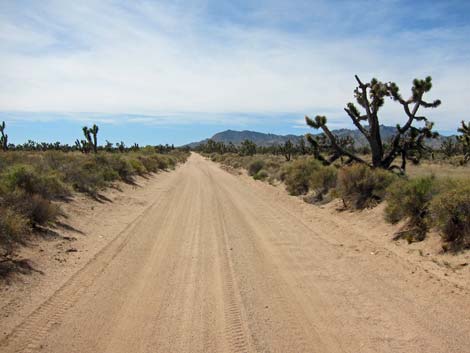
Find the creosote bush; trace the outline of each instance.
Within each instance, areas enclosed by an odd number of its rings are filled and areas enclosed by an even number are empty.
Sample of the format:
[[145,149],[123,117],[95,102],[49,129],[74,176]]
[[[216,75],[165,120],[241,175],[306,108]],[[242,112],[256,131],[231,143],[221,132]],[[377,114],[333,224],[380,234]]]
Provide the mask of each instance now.
[[284,183],[285,181],[287,191],[292,195],[303,195],[309,192],[312,175],[322,168],[322,164],[312,158],[306,158],[304,159],[299,159],[295,160],[291,163],[285,165],[282,176]]
[[443,190],[431,201],[430,208],[430,212],[432,216],[433,224],[440,230],[443,240],[447,243],[445,247],[454,250],[466,249],[470,248],[470,185],[466,179],[461,181],[453,182],[451,186]]
[[264,161],[262,160],[256,160],[252,162],[251,162],[248,167],[248,174],[251,176],[253,176],[257,174],[265,165]]
[[335,188],[337,183],[337,177],[338,169],[333,166],[322,166],[313,172],[309,180],[309,186],[310,190],[315,192],[313,201],[319,202],[320,201],[324,201],[325,196],[330,190]]
[[429,217],[429,206],[432,199],[439,191],[439,184],[433,176],[427,176],[408,180],[408,179],[401,178],[390,185],[387,191],[387,205],[385,209],[385,219],[392,224],[403,220],[407,220],[407,227],[406,231],[399,233],[399,236],[404,237],[410,242],[423,240],[431,224]]
[[355,164],[350,166],[344,167],[338,171],[337,185],[336,189],[346,206],[356,209],[362,209],[374,206],[378,203],[383,200],[386,194],[387,187],[397,178],[397,176],[383,169],[374,169],[362,164]]

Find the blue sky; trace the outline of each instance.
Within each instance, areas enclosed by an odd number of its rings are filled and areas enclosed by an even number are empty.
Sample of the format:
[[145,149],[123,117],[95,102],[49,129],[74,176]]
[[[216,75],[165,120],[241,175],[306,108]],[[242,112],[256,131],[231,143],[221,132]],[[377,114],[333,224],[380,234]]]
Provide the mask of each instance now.
[[[79,136],[81,125],[99,123],[101,140],[146,144],[171,143],[180,144],[204,138],[224,129],[247,129],[267,132],[304,134],[306,130],[303,115],[327,115],[333,128],[352,126],[342,109],[352,98],[355,73],[367,80],[373,77],[398,83],[406,95],[414,78],[431,75],[435,84],[428,99],[441,98],[443,105],[427,114],[442,133],[453,133],[461,119],[469,120],[467,105],[470,100],[470,1],[339,0],[305,1],[89,1],[44,1],[0,0],[0,120],[6,120],[11,142],[18,143],[28,139],[73,142]],[[388,101],[382,113],[384,124],[399,124],[404,118],[398,106]]]

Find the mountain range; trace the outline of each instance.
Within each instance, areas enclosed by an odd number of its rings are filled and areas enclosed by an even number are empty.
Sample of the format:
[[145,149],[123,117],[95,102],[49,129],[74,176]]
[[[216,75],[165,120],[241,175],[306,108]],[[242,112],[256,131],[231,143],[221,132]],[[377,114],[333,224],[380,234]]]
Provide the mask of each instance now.
[[[260,146],[271,146],[284,144],[288,139],[296,145],[303,136],[304,135],[279,135],[268,133],[263,133],[245,130],[243,131],[227,130],[215,134],[210,139],[227,144],[231,142],[236,146],[240,145],[243,140],[250,140]],[[339,137],[351,137],[354,141],[356,147],[361,147],[367,145],[367,140],[358,129],[343,129],[332,130],[333,133]],[[381,125],[380,130],[383,141],[388,141],[396,134],[396,127]],[[454,136],[439,136],[438,138],[427,140],[427,145],[433,148],[439,148],[445,139],[456,137]],[[207,139],[200,141],[191,143],[186,146],[194,148],[201,144],[206,143],[209,139]]]

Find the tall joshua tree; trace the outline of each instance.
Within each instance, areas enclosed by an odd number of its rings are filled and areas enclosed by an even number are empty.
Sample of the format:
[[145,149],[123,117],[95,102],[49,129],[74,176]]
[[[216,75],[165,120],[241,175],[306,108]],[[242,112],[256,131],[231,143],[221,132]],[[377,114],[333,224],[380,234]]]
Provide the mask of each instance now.
[[[424,95],[432,89],[432,80],[430,76],[423,80],[417,79],[413,80],[412,94],[410,98],[405,100],[401,95],[398,87],[394,82],[384,83],[374,79],[367,83],[363,83],[356,74],[355,78],[358,84],[354,91],[354,95],[357,102],[362,108],[362,114],[354,103],[348,103],[344,110],[357,128],[366,138],[370,147],[372,155],[372,164],[368,163],[358,156],[340,145],[337,138],[327,126],[327,117],[318,115],[313,120],[306,116],[305,118],[308,125],[316,129],[321,129],[328,139],[334,152],[332,157],[325,162],[330,163],[341,156],[347,156],[349,160],[369,164],[371,167],[389,169],[397,168],[402,170],[406,164],[406,159],[410,158],[410,152],[420,150],[423,146],[424,138],[436,137],[438,133],[432,132],[433,125],[424,115],[418,115],[419,108],[436,108],[442,103],[439,99],[431,102],[424,101]],[[406,118],[405,124],[396,126],[396,132],[389,147],[385,149],[380,132],[379,111],[388,97],[402,105]],[[397,156],[402,156],[402,164],[401,168],[392,164]],[[419,128],[412,125],[417,121],[424,121],[425,125]],[[366,126],[361,122],[367,122]]]
[[9,135],[5,134],[5,123],[4,120],[0,126],[0,134],[1,132],[0,141],[0,145],[3,151],[7,151],[8,149],[8,136]]
[[89,153],[92,149],[94,153],[97,153],[97,135],[99,130],[98,126],[94,124],[92,128],[89,128],[86,126],[83,127],[82,130],[86,140],[78,141],[77,139],[76,143],[77,147],[78,147],[85,153]]
[[94,124],[92,128],[88,130],[91,132],[91,133],[93,137],[93,149],[94,153],[97,153],[97,135],[99,130],[98,126]]

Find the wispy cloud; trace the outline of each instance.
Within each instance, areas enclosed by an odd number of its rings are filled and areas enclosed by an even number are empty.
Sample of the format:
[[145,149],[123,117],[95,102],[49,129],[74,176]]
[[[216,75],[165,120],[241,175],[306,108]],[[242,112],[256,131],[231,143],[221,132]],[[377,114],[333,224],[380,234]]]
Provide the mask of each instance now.
[[[6,111],[65,113],[69,118],[84,119],[83,111],[98,112],[94,118],[113,122],[126,121],[145,124],[173,123],[180,124],[202,120],[209,123],[227,122],[237,117],[242,125],[248,113],[274,117],[285,112],[304,114],[329,113],[334,122],[343,117],[342,106],[351,99],[355,72],[367,79],[376,76],[384,80],[394,80],[407,91],[414,77],[433,75],[435,85],[431,96],[443,99],[443,106],[430,114],[440,129],[451,129],[465,116],[470,95],[470,46],[466,39],[470,34],[470,26],[460,13],[469,8],[464,2],[427,2],[425,7],[418,1],[383,0],[373,8],[368,1],[300,1],[289,3],[282,1],[263,1],[255,5],[251,2],[200,1],[171,3],[155,1],[85,1],[30,1],[2,2],[0,6],[0,109]],[[400,112],[391,106],[385,110],[385,123],[400,122]]]

